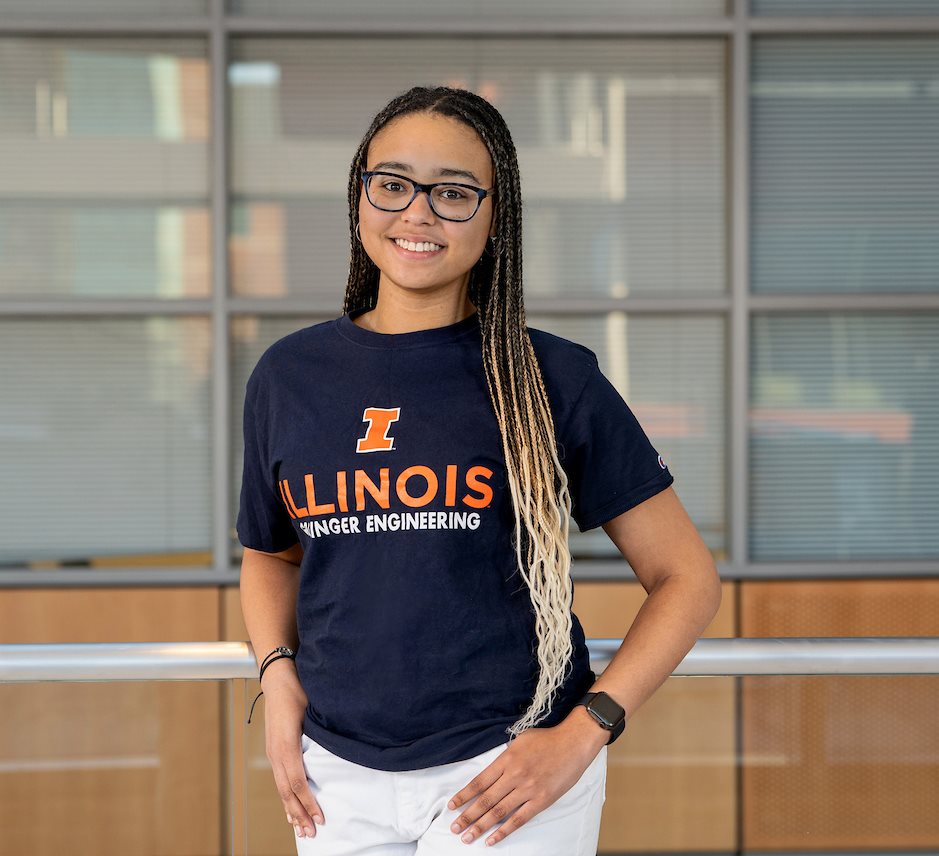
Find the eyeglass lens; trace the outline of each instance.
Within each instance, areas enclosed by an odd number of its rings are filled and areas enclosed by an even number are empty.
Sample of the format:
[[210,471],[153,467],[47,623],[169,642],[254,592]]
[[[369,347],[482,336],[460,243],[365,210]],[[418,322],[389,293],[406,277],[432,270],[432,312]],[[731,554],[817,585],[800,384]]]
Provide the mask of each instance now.
[[[384,210],[395,211],[403,210],[414,197],[415,185],[409,180],[387,175],[377,174],[369,176],[366,187],[368,197],[372,204]],[[439,216],[454,220],[465,220],[473,216],[480,203],[478,194],[466,188],[453,185],[441,185],[434,188],[431,194],[431,207]]]

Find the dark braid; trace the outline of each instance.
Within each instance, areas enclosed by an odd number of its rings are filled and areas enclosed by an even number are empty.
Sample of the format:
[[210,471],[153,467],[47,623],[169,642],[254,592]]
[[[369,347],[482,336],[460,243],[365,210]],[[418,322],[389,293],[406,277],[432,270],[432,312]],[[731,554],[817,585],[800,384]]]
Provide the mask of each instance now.
[[505,119],[493,105],[470,90],[442,87],[415,87],[391,100],[374,118],[353,158],[348,187],[351,247],[351,264],[342,313],[377,306],[379,271],[356,236],[361,180],[371,139],[391,120],[410,113],[432,113],[456,119],[474,130],[489,151],[494,172],[496,231],[496,248],[493,254],[487,250],[470,272],[468,296],[477,309],[481,330],[483,362],[492,405],[500,428],[516,523],[513,531],[518,567],[531,593],[538,644],[539,679],[534,698],[526,713],[508,731],[513,737],[549,714],[554,695],[568,677],[572,654],[571,633],[572,592],[568,531],[571,506],[567,477],[558,460],[553,419],[541,372],[527,329],[523,297],[522,258],[522,204],[517,152]]

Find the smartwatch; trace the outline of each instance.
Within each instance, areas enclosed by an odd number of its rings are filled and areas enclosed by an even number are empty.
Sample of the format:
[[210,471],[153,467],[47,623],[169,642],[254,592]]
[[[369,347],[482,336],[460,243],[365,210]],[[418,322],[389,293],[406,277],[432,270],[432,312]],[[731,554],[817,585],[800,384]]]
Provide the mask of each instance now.
[[612,733],[606,745],[612,744],[623,732],[626,724],[625,709],[604,692],[587,692],[576,704],[585,704],[587,710],[600,726]]

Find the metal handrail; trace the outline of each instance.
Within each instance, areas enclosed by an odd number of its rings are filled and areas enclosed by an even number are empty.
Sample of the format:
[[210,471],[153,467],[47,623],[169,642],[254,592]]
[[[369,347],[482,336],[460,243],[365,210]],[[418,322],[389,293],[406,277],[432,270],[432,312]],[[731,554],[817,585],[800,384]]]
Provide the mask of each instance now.
[[[798,675],[939,675],[939,637],[779,637],[775,638],[700,638],[672,674],[685,676]],[[257,675],[256,659],[250,642],[146,642],[142,643],[0,644],[0,682],[254,679]],[[619,638],[597,638],[588,640],[592,668],[598,673],[602,671],[623,642]]]

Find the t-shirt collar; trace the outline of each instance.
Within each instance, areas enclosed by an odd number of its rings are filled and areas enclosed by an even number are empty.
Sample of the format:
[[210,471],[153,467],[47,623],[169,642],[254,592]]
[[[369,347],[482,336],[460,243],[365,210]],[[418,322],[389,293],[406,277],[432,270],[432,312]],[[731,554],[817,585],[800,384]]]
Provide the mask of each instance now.
[[404,348],[443,344],[460,339],[479,328],[478,316],[476,312],[461,320],[445,326],[394,334],[381,333],[359,327],[352,320],[367,311],[367,306],[342,315],[338,320],[338,328],[341,334],[351,341],[368,347],[379,348]]

